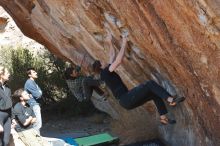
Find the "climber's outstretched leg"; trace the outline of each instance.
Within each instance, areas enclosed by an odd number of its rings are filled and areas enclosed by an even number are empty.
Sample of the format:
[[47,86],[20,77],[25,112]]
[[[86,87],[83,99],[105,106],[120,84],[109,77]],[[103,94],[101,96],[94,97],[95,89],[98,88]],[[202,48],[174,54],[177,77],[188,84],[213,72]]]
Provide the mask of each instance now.
[[[121,106],[129,110],[138,107],[151,100],[153,100],[155,105],[156,105],[158,112],[160,115],[160,122],[163,124],[173,124],[176,122],[173,120],[171,120],[166,117],[167,111],[166,107],[164,103],[163,98],[166,99],[171,96],[169,95],[170,94],[163,89],[163,88],[158,85],[157,84],[156,86],[154,81],[149,81],[136,87],[132,89],[125,94],[120,97],[119,102]],[[152,90],[153,88],[153,92]]]
[[173,97],[163,88],[154,81],[153,80],[149,80],[151,81],[148,81],[144,84],[146,87],[147,88],[151,91],[149,92],[152,92],[152,94],[161,98],[166,99],[166,100],[170,106],[175,106],[179,103],[184,101],[185,99],[185,97]]

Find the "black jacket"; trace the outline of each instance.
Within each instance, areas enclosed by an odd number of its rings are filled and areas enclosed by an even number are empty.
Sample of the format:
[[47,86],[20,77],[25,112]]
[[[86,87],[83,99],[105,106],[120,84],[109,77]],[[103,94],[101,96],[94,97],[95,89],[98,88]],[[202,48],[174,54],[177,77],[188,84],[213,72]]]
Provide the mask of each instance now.
[[1,84],[0,85],[0,110],[2,110],[2,111],[11,109],[12,105],[11,92],[11,90],[6,86],[4,86],[4,90]]

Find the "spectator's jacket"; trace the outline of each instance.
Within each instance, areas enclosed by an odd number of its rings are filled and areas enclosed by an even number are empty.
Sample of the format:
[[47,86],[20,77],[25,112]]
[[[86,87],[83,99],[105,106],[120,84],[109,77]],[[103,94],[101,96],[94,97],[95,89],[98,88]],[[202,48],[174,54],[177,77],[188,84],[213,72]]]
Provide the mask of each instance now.
[[31,115],[34,119],[36,117],[32,109],[27,103],[26,106],[23,105],[19,102],[14,106],[13,111],[13,116],[16,120],[18,123],[15,128],[18,132],[32,128],[34,127],[32,126],[34,125],[30,124],[26,126],[22,125],[25,123],[26,119],[28,119]]
[[11,94],[11,90],[5,85],[2,85],[0,82],[0,110],[3,111],[10,110],[12,106]]
[[42,91],[39,86],[38,86],[34,80],[28,79],[25,84],[24,87],[24,88],[28,93],[32,95],[33,98],[32,98],[27,102],[32,106],[36,104],[38,104],[36,100],[41,98],[42,96]]

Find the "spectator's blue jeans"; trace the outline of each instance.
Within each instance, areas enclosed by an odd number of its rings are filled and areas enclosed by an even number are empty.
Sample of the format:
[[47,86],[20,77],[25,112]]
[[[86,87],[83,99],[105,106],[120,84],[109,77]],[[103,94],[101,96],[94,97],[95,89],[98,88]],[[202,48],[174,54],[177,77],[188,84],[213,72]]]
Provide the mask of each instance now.
[[42,126],[41,110],[39,103],[33,98],[30,98],[28,101],[28,103],[31,107],[33,110],[36,117],[36,121],[33,126],[33,128],[39,132],[40,134],[40,129]]
[[144,104],[144,103],[148,101],[153,100],[155,104],[160,115],[163,115],[167,113],[167,110],[163,100],[161,99],[167,99],[170,95],[169,93],[154,81],[151,80],[144,83],[145,84],[140,84],[140,85],[132,89],[126,93],[119,97],[119,101],[120,105],[129,110],[129,109],[133,109]]
[[34,113],[36,116],[36,121],[33,125],[33,128],[39,132],[40,134],[40,129],[42,126],[42,120],[41,113],[41,109],[39,104],[37,104],[32,107],[32,108],[34,112]]

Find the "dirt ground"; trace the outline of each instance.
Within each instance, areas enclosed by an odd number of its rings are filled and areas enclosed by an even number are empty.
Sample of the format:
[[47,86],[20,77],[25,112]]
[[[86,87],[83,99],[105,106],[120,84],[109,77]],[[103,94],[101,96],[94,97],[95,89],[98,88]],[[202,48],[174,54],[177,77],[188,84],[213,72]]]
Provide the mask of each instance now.
[[56,115],[48,117],[44,119],[43,120],[43,125],[41,131],[41,135],[47,137],[61,138],[64,137],[72,137],[76,138],[77,137],[81,137],[96,134],[107,132],[111,133],[110,123],[111,119],[111,118],[104,114],[100,113],[95,113],[95,114],[85,117],[73,117],[62,119],[56,117]]

